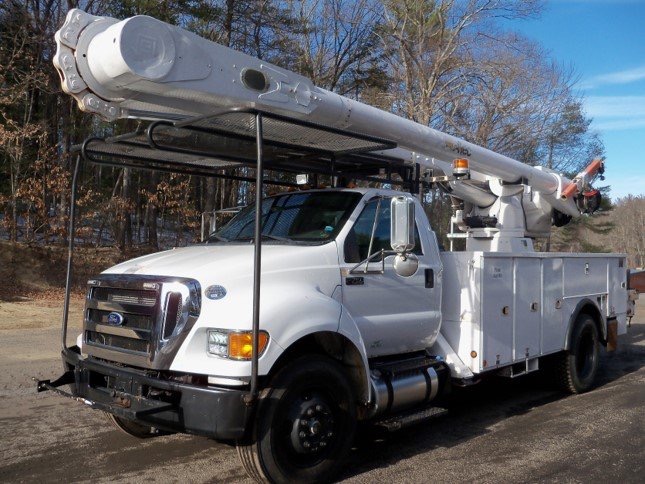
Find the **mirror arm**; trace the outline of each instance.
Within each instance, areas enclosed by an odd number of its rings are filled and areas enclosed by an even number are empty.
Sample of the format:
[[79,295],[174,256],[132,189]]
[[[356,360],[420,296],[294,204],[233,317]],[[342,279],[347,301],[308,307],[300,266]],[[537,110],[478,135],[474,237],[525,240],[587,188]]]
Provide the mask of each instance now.
[[[371,254],[376,229],[378,224],[381,202],[382,198],[379,198],[377,204],[375,212],[375,216],[372,228],[369,247],[368,248],[368,254]],[[369,272],[368,271],[369,261],[371,256],[368,256],[365,267],[365,273]]]
[[[355,274],[357,269],[364,264],[366,264],[370,261],[375,257],[379,255],[381,256],[382,268],[380,271],[373,271],[369,273],[381,273],[381,274],[385,272],[385,257],[390,255],[394,255],[398,254],[395,251],[391,250],[380,249],[380,250],[372,254],[367,258],[358,263],[349,270],[349,274]],[[360,272],[363,273],[367,273],[367,269]]]

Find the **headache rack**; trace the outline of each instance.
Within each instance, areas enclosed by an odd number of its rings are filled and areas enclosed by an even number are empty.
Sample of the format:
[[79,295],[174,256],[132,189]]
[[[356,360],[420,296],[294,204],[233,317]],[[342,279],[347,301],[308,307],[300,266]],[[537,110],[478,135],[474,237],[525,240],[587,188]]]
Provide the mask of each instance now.
[[260,132],[264,170],[274,176],[264,179],[263,183],[289,187],[297,185],[291,176],[286,178],[283,174],[311,174],[315,179],[320,175],[329,177],[333,186],[344,180],[357,180],[390,184],[414,192],[421,182],[415,166],[381,153],[385,150],[396,148],[396,142],[318,125],[252,109],[232,108],[211,115],[175,121],[162,120],[152,122],[126,134],[104,138],[90,138],[72,150],[81,152],[85,160],[106,165],[136,168],[252,182],[256,179],[254,175],[232,173],[236,167],[258,168],[258,130]]
[[[354,180],[383,183],[416,193],[426,184],[421,178],[419,164],[407,163],[398,158],[388,156],[382,152],[396,147],[396,143],[388,140],[323,126],[264,112],[256,109],[235,107],[218,111],[210,115],[176,120],[156,120],[127,134],[103,138],[89,138],[81,145],[74,146],[72,151],[78,153],[72,180],[69,233],[74,234],[76,192],[81,160],[99,164],[251,182],[255,183],[256,201],[253,301],[253,346],[251,382],[247,402],[253,405],[258,393],[258,353],[260,276],[261,264],[261,228],[260,219],[263,185],[296,186],[295,177],[284,174],[308,174],[313,176],[313,186],[318,186],[318,176],[328,177],[330,184],[334,186]],[[70,351],[66,343],[74,242],[74,237],[69,236],[66,290],[62,326],[62,340],[63,352]],[[109,338],[93,334],[89,337],[98,337],[96,347],[137,344],[116,339],[119,335]],[[135,303],[145,312],[146,295],[129,293],[120,295],[124,297],[143,297]],[[150,354],[150,347],[123,348],[142,355]],[[150,341],[145,335],[146,328],[141,328],[140,344],[147,345]],[[104,313],[92,314],[94,324],[101,325]],[[265,178],[265,171],[274,176]],[[246,166],[249,170],[234,170]],[[102,308],[105,304],[97,302],[97,306]],[[129,304],[125,299],[119,304]],[[94,293],[100,299],[100,291]]]

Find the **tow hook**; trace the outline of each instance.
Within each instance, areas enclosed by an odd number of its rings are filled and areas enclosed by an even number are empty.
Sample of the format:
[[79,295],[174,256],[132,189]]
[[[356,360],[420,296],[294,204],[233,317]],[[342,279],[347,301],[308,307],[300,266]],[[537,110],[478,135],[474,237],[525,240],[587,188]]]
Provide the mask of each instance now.
[[111,396],[112,396],[114,404],[115,404],[124,408],[130,408],[131,404],[131,401],[129,397],[125,394],[115,391],[113,391]]

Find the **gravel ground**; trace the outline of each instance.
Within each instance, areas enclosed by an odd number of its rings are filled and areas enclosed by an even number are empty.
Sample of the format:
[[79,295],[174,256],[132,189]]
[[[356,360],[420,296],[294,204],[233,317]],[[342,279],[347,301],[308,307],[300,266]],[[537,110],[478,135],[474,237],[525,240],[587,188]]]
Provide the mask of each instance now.
[[[390,434],[368,429],[361,432],[342,480],[349,482],[552,482],[643,482],[645,474],[645,446],[643,436],[645,420],[645,295],[627,335],[619,337],[619,350],[613,354],[603,354],[598,389],[580,396],[565,396],[553,390],[540,374],[512,380],[488,381],[454,395],[447,415]],[[0,303],[0,482],[247,482],[233,448],[197,436],[175,435],[139,441],[112,429],[102,414],[70,400],[47,393],[36,394],[31,377],[56,378],[61,372],[58,323],[60,303],[34,302]],[[81,308],[78,301],[73,305],[72,324],[80,320]]]

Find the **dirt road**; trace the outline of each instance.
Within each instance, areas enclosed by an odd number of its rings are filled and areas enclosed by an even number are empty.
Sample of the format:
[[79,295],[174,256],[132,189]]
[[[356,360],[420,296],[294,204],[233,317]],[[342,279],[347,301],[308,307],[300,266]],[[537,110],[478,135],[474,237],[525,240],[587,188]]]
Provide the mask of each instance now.
[[[618,353],[603,356],[598,389],[583,395],[566,397],[556,392],[538,375],[512,381],[487,382],[456,395],[447,415],[398,432],[383,434],[369,430],[361,433],[343,479],[347,482],[524,482],[529,481],[592,482],[643,482],[645,471],[645,300],[640,300],[638,313],[628,334],[621,337]],[[0,482],[68,482],[77,481],[110,482],[246,482],[234,449],[203,438],[177,435],[139,441],[113,430],[102,414],[75,402],[47,393],[37,394],[30,377],[50,378],[60,375],[61,363],[58,355],[60,304],[31,302],[0,303]],[[72,318],[78,329],[81,308],[77,301]]]

